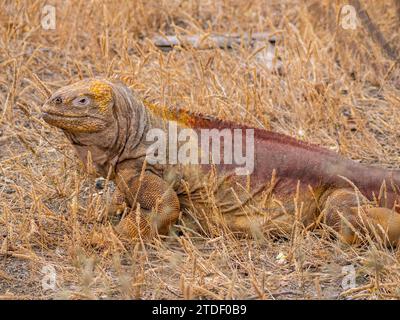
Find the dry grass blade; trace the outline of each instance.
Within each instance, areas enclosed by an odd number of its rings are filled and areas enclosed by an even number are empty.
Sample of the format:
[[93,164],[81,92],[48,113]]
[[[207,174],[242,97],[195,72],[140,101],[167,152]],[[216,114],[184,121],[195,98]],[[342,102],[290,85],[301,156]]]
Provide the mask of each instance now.
[[[400,103],[400,74],[395,45],[400,43],[399,25],[400,1],[351,1],[360,12],[361,24],[354,30],[342,28],[340,10],[345,1],[282,1],[242,0],[190,1],[170,0],[102,1],[99,9],[97,2],[76,0],[64,1],[23,1],[1,0],[0,9],[0,299],[338,299],[398,299],[400,278],[399,249],[368,243],[360,247],[346,247],[331,237],[328,227],[310,233],[297,223],[284,239],[265,234],[256,239],[236,238],[223,227],[215,238],[191,231],[191,225],[186,225],[169,236],[149,243],[143,240],[135,244],[126,242],[115,233],[114,221],[104,222],[114,185],[106,179],[104,190],[96,189],[94,178],[87,174],[64,135],[40,120],[40,107],[53,90],[85,77],[106,76],[122,79],[142,98],[154,104],[185,108],[258,127],[263,127],[329,148],[357,161],[396,168],[400,167],[399,111]],[[179,46],[164,53],[150,41],[158,34],[179,36],[173,42],[195,35],[204,35],[203,39],[188,38],[209,45],[213,35],[236,35],[229,50],[208,45],[207,50]],[[267,30],[277,35],[273,51],[244,45],[247,34],[256,37]],[[50,3],[56,8],[55,30],[42,28],[43,8]],[[346,287],[344,281],[349,265],[354,267],[355,288]],[[297,198],[293,201],[298,221],[304,209]],[[274,67],[279,63],[281,68],[266,68],[267,57]],[[220,215],[216,209],[210,220]],[[194,206],[187,214],[196,214]]]

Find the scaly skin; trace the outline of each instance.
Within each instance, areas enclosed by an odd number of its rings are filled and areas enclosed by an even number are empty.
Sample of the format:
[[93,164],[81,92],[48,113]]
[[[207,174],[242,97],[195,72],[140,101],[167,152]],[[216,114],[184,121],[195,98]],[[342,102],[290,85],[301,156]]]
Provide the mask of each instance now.
[[[342,157],[334,152],[279,134],[260,129],[254,129],[254,171],[248,176],[235,175],[236,165],[155,164],[146,163],[146,153],[151,143],[145,138],[149,130],[157,128],[167,132],[171,122],[178,124],[178,132],[188,127],[200,134],[200,129],[251,129],[245,126],[182,110],[171,110],[141,103],[125,85],[104,79],[87,79],[57,90],[43,106],[43,117],[46,122],[62,129],[75,148],[78,156],[85,164],[91,161],[99,175],[108,176],[115,181],[117,188],[112,209],[120,212],[126,205],[130,210],[117,227],[120,232],[132,238],[150,238],[157,233],[165,235],[183,212],[183,223],[188,223],[188,227],[211,234],[218,234],[223,226],[236,233],[255,235],[259,233],[289,234],[295,222],[299,220],[306,228],[313,228],[323,222],[337,232],[340,239],[347,243],[355,243],[362,234],[368,233],[375,237],[383,237],[388,244],[397,244],[400,238],[400,215],[394,211],[397,198],[395,187],[400,181],[400,172],[381,168],[365,166]],[[374,195],[378,196],[383,182],[388,186],[379,208],[372,207],[370,203]],[[195,219],[188,219],[188,211],[195,215]],[[362,193],[356,193],[350,180]]]

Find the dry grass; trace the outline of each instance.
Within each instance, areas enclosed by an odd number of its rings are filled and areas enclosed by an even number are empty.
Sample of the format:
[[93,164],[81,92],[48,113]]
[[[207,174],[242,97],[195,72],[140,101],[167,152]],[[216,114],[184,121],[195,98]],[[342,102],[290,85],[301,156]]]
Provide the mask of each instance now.
[[[360,26],[355,31],[342,29],[337,23],[341,1],[241,1],[237,0],[177,1],[158,0],[116,1],[15,1],[1,0],[0,8],[0,298],[41,298],[100,299],[104,298],[179,299],[288,299],[345,299],[400,298],[400,266],[398,249],[386,249],[381,246],[347,247],[314,233],[298,230],[287,239],[235,239],[226,234],[216,238],[192,237],[169,238],[149,244],[132,245],[121,242],[114,234],[110,225],[99,220],[105,210],[109,191],[96,191],[93,178],[88,177],[62,133],[44,123],[38,115],[46,94],[35,79],[35,74],[52,90],[83,77],[95,75],[123,76],[142,97],[157,103],[184,107],[267,128],[325,146],[359,161],[390,167],[400,167],[399,110],[400,72]],[[277,52],[283,63],[282,74],[269,70],[258,61],[252,47],[238,47],[232,50],[210,50],[178,49],[165,53],[154,47],[148,38],[159,33],[196,34],[210,32],[253,32],[267,30],[278,35]],[[364,3],[370,15],[392,44],[399,44],[399,23],[394,1]],[[43,30],[40,25],[41,7],[52,2],[57,8],[56,30]],[[345,291],[342,287],[342,266],[353,264],[357,274],[356,289]],[[56,291],[42,289],[42,267],[52,265],[57,273]]]

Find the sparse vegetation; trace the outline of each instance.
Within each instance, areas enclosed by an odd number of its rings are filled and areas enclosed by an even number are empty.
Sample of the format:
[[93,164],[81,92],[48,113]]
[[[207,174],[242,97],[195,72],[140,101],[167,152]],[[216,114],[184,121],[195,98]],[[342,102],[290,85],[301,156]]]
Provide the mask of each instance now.
[[[0,298],[15,299],[282,299],[400,299],[400,252],[398,248],[387,248],[379,243],[350,248],[326,236],[324,230],[309,232],[298,226],[286,240],[261,237],[254,239],[238,239],[224,231],[220,237],[193,236],[169,237],[148,243],[126,243],[117,237],[109,221],[103,219],[110,199],[112,184],[100,191],[95,188],[95,179],[86,173],[67,140],[60,131],[49,126],[40,117],[40,108],[47,95],[45,87],[53,90],[82,78],[97,75],[121,78],[131,86],[141,98],[154,103],[177,106],[276,131],[335,150],[357,161],[395,168],[400,167],[399,111],[400,107],[400,69],[360,25],[354,30],[340,28],[340,11],[343,1],[242,1],[238,0],[172,1],[84,1],[0,0]],[[283,62],[280,70],[268,68],[257,56],[257,48],[241,45],[228,50],[181,48],[162,53],[150,40],[156,34],[186,34],[266,32],[277,35],[276,56]],[[400,42],[398,1],[362,1],[372,19],[393,46]],[[45,4],[55,5],[57,17],[55,30],[44,30],[39,22]],[[342,266],[353,265],[356,273],[356,288],[344,290]],[[56,290],[44,290],[42,284],[46,266],[54,266],[56,273]]]

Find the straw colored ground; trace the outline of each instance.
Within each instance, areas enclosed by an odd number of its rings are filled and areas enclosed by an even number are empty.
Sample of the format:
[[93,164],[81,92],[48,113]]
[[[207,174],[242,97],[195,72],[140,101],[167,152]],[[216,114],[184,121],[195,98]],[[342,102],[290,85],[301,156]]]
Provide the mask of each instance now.
[[[289,299],[365,299],[400,298],[400,251],[379,246],[347,247],[319,232],[313,233],[299,230],[287,239],[234,239],[228,233],[216,238],[169,238],[144,245],[121,243],[109,223],[101,221],[110,190],[100,192],[95,189],[94,179],[86,175],[63,134],[40,120],[40,107],[44,99],[34,73],[52,90],[91,75],[123,76],[140,96],[156,103],[179,106],[270,129],[330,148],[358,161],[396,168],[400,167],[400,142],[398,130],[400,126],[400,74],[398,66],[388,59],[361,26],[354,30],[345,30],[338,25],[341,1],[213,1],[138,0],[134,1],[17,1],[1,0],[0,5],[0,298],[80,299],[127,298],[152,299]],[[277,53],[283,62],[282,73],[272,72],[256,59],[254,48],[240,47],[233,50],[176,49],[167,53],[159,51],[148,39],[156,34],[192,34],[266,31],[278,34]],[[391,44],[399,44],[399,23],[394,0],[362,2]],[[55,4],[57,14],[56,30],[43,30],[39,22],[44,4]],[[354,265],[357,286],[350,291],[342,288],[343,266]],[[42,288],[42,281],[51,266],[56,270],[56,285],[54,290]]]

